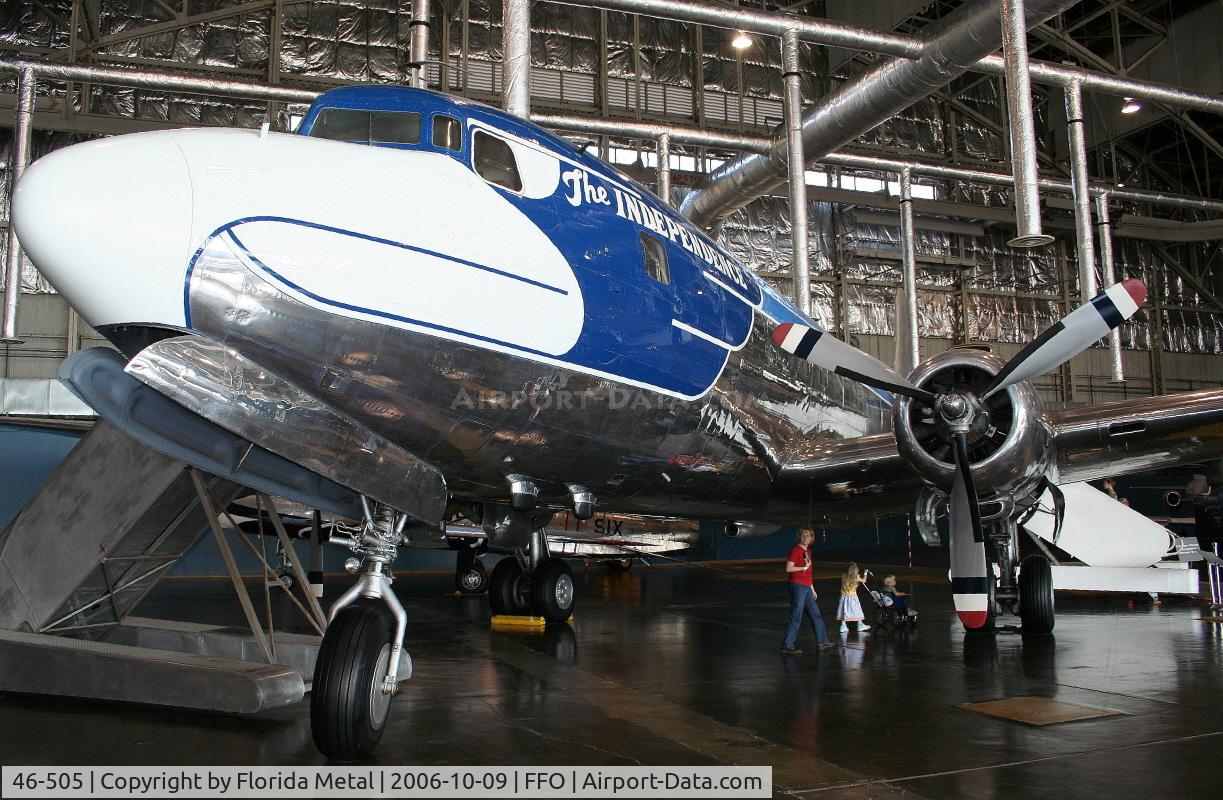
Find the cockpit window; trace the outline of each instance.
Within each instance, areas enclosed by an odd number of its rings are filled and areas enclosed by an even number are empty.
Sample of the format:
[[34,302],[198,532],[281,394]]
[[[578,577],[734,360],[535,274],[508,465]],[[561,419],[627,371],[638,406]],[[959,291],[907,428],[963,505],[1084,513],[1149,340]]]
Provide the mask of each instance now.
[[455,151],[461,150],[461,125],[457,119],[440,114],[433,117],[432,142],[434,146],[445,148]]
[[486,180],[515,192],[521,192],[523,185],[512,149],[506,141],[476,129],[473,134],[473,165],[477,173]]
[[670,284],[669,266],[664,245],[660,240],[645,232],[641,232],[640,236],[643,252],[643,256],[646,272],[654,279],[663,284]]
[[341,141],[365,144],[420,144],[420,114],[413,112],[377,111],[337,108],[328,108],[322,110],[311,127],[310,136]]

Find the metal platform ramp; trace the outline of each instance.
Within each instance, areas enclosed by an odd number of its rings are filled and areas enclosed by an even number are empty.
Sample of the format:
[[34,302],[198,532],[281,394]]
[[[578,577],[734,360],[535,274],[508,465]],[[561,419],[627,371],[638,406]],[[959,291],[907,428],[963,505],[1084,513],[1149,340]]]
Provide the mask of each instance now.
[[[98,423],[77,445],[0,537],[0,628],[97,637],[119,624],[168,568],[182,556],[210,526],[186,465],[142,446],[103,421]],[[202,476],[222,504],[228,504],[244,490],[240,485],[211,476]]]
[[234,482],[189,469],[183,463],[149,449],[101,421],[78,444],[0,537],[0,691],[74,696],[246,714],[301,701],[307,688],[303,675],[312,675],[318,637],[220,629],[187,623],[129,618],[133,609],[158,580],[210,527],[219,534],[214,514],[248,489]]

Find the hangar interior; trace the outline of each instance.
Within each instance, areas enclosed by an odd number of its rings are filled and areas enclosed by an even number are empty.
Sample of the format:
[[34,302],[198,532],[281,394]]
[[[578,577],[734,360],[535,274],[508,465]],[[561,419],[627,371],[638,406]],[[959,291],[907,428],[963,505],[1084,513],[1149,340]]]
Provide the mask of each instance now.
[[[56,377],[65,357],[110,343],[69,306],[19,248],[9,214],[15,178],[33,161],[68,145],[116,135],[191,127],[297,130],[315,96],[332,88],[372,84],[419,85],[527,116],[654,190],[827,330],[907,375],[920,361],[958,345],[985,344],[1007,360],[1104,286],[1140,277],[1148,302],[1112,335],[1031,383],[1047,409],[1069,409],[1223,386],[1223,68],[1218,43],[1223,4],[1206,0],[1028,0],[1030,79],[1029,110],[1009,99],[1005,59],[993,47],[951,54],[922,85],[892,79],[889,65],[917,61],[921,45],[980,5],[998,29],[1003,2],[809,0],[801,3],[603,0],[569,3],[520,0],[37,0],[0,9],[0,215],[5,272],[0,427],[23,431],[4,457],[15,514],[94,416]],[[785,604],[768,566],[587,570],[574,579],[588,599],[572,624],[528,635],[489,631],[485,607],[451,593],[450,574],[413,573],[396,585],[410,611],[414,670],[372,763],[773,764],[776,796],[1026,797],[1035,785],[1076,797],[1169,797],[1210,792],[1217,778],[1208,757],[1222,736],[1219,625],[1202,623],[1194,602],[1058,594],[1058,637],[964,637],[941,579],[946,563],[928,554],[906,523],[907,554],[878,555],[921,600],[921,629],[850,632],[833,654],[775,661]],[[311,746],[307,710],[299,703],[245,718],[15,694],[0,697],[0,754],[5,763],[81,763],[72,738],[94,763],[327,763]],[[214,627],[243,622],[225,584],[184,581],[159,583],[140,610]],[[837,558],[875,561],[879,524],[815,569],[823,604],[837,595]],[[1055,700],[1067,718],[1022,721],[1023,709],[980,717],[972,704]],[[309,636],[318,628],[283,605],[266,609],[278,630]],[[790,530],[737,552],[758,557],[790,547]],[[345,589],[344,578],[328,577],[328,598]],[[797,146],[806,164],[797,172],[787,156]],[[438,567],[423,555],[406,570]],[[56,440],[28,438],[40,426]]]
[[[1117,382],[1104,347],[1096,347],[1038,385],[1045,400],[1081,403],[1218,386],[1223,378],[1216,356],[1221,352],[1217,233],[1210,224],[1220,210],[1218,114],[1139,100],[1136,113],[1122,113],[1125,97],[1084,92],[1088,173],[1099,184],[1201,198],[1205,204],[1163,205],[1115,196],[1110,211],[1115,275],[1142,277],[1152,289],[1152,307],[1121,329],[1123,382]],[[199,3],[186,12],[150,2],[16,4],[4,20],[3,48],[12,58],[62,53],[69,63],[171,68],[178,74],[269,84],[314,91],[355,82],[407,83],[411,3]],[[768,137],[784,117],[781,39],[762,35],[738,50],[724,29],[565,4],[533,3],[531,18],[531,109],[537,113],[660,123],[734,135]],[[1071,198],[1065,191],[1042,196],[1046,224],[1057,236],[1049,247],[1024,250],[1007,247],[1015,226],[1007,186],[915,176],[915,241],[921,354],[937,352],[956,342],[990,342],[1008,355],[1072,307],[1080,292]],[[896,295],[901,282],[897,173],[842,165],[833,160],[808,170],[808,239],[813,313],[818,320],[887,362],[894,358]],[[1215,95],[1222,71],[1213,33],[1218,8],[1211,2],[1081,3],[1034,30],[1031,57]],[[32,156],[93,136],[189,125],[258,126],[265,117],[284,129],[298,121],[304,106],[38,78],[34,88]],[[839,149],[846,153],[1009,172],[1010,148],[1003,76],[969,72]],[[431,3],[427,86],[501,105],[502,4],[485,2]],[[21,343],[5,346],[5,398],[30,390],[11,380],[52,378],[63,355],[105,342],[74,317],[27,260],[22,267]],[[785,191],[757,199],[724,219],[719,240],[751,268],[793,293],[791,222]],[[811,2],[797,11],[863,28],[913,34],[960,4]],[[803,103],[808,105],[871,67],[876,55],[804,43],[799,44]],[[1033,83],[1037,155],[1044,174],[1067,181],[1070,171],[1065,106],[1060,87]],[[655,139],[573,133],[575,139],[596,139],[601,155],[653,187],[658,159]],[[678,205],[691,186],[738,152],[677,142],[670,147],[672,200]],[[10,69],[0,90],[0,108],[15,109],[18,76]],[[11,127],[0,152],[12,154]]]

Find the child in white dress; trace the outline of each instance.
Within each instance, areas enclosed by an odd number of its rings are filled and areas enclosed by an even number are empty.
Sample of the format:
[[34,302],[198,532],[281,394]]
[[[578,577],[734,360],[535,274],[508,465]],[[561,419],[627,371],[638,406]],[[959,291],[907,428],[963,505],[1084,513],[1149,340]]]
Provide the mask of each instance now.
[[858,566],[851,562],[842,577],[841,586],[841,594],[836,614],[836,618],[841,621],[840,633],[848,633],[848,622],[855,622],[859,632],[867,631],[871,628],[865,621],[864,613],[857,595],[859,585],[864,584],[869,574],[869,570],[859,574]]

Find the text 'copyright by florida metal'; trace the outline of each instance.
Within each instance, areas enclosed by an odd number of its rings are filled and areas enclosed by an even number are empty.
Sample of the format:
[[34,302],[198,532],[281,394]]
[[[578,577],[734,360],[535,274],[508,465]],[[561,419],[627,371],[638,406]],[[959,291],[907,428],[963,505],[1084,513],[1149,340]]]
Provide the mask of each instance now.
[[770,766],[718,767],[655,766],[615,767],[233,767],[90,767],[0,766],[0,798],[70,797],[75,798],[143,798],[147,797],[228,798],[659,798],[770,798],[773,772]]

